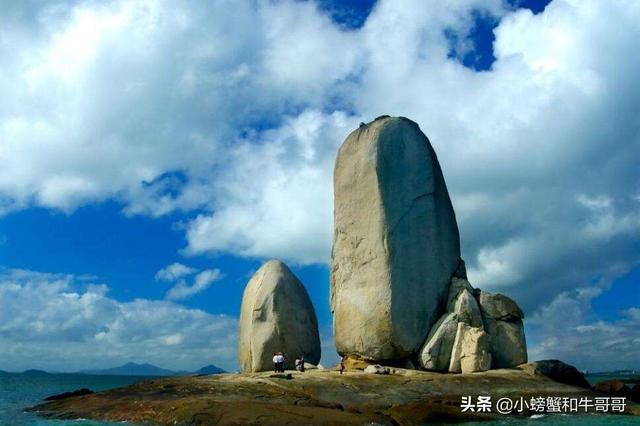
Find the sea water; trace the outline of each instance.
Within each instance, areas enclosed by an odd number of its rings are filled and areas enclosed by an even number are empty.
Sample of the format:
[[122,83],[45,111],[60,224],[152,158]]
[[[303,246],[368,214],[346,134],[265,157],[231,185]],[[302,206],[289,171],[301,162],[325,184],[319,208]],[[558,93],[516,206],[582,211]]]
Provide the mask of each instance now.
[[[75,390],[83,387],[98,391],[124,386],[143,380],[147,380],[151,377],[129,376],[109,376],[74,374],[0,374],[0,425],[31,425],[54,426],[108,425],[113,423],[84,420],[55,420],[43,419],[32,413],[24,412],[25,408],[38,404],[47,396]],[[628,416],[598,415],[538,415],[528,418],[517,418],[509,417],[496,421],[463,423],[463,425],[492,426],[502,425],[509,426],[523,426],[572,425],[576,424],[589,426],[604,425],[624,426],[629,425],[640,425],[640,418]],[[117,424],[128,424],[121,422]]]
[[535,415],[531,417],[522,419],[518,418],[505,416],[504,420],[476,422],[470,422],[458,423],[458,425],[471,426],[496,426],[500,425],[507,426],[568,426],[572,425],[587,426],[623,426],[632,425],[636,426],[640,425],[640,418],[636,417],[620,415],[602,415],[598,414],[586,415],[562,415],[554,414],[552,415]]
[[105,390],[131,384],[143,380],[148,380],[150,377],[132,376],[110,376],[75,374],[51,374],[39,373],[27,374],[1,373],[0,378],[0,425],[41,425],[54,426],[73,425],[77,426],[86,425],[103,425],[112,423],[83,420],[68,421],[43,419],[32,413],[26,413],[24,409],[40,403],[45,397],[82,388],[88,388],[94,391]]

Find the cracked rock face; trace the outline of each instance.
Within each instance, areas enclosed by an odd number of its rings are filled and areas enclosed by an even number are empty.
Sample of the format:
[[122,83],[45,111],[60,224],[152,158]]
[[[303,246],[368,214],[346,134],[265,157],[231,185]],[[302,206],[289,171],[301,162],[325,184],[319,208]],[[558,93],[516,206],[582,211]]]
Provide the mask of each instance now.
[[516,321],[521,319],[525,316],[519,306],[510,298],[501,294],[494,294],[483,291],[479,291],[479,298],[480,306],[484,315],[495,320],[512,321]]
[[451,354],[457,331],[458,321],[458,317],[453,313],[449,313],[442,316],[432,328],[423,347],[420,349],[419,360],[420,366],[424,369],[438,371],[447,371],[449,367]]
[[492,368],[511,368],[527,362],[527,349],[523,323],[521,319],[510,321],[495,320],[491,318],[483,316],[485,328],[491,336],[491,343],[493,359]]
[[461,291],[456,300],[454,307],[454,312],[458,317],[459,322],[463,322],[475,327],[483,328],[483,323],[481,311],[476,300],[470,291],[466,290]]
[[243,295],[240,316],[239,343],[239,363],[243,372],[253,372],[274,370],[273,358],[274,352],[284,352],[287,357],[284,368],[293,369],[295,358],[302,354],[308,363],[318,364],[321,356],[320,342],[316,315],[310,299],[303,285],[284,263],[277,260],[270,260],[255,273],[247,285]]
[[460,321],[457,326],[457,331],[453,347],[449,369],[450,372],[470,373],[489,370],[492,364],[492,356],[490,350],[491,337],[485,331],[478,327],[473,327]]
[[342,355],[353,355],[370,360],[398,360],[416,354],[439,315],[438,310],[446,300],[450,277],[459,269],[460,257],[459,236],[454,212],[435,152],[417,124],[405,118],[381,117],[351,133],[339,150],[334,173],[334,238],[331,267],[331,304],[334,315],[334,334],[336,349]]
[[525,315],[515,301],[502,294],[493,294],[480,290],[478,298],[485,328],[491,336],[491,341],[493,360],[493,368],[510,368],[527,362],[527,348],[522,319]]

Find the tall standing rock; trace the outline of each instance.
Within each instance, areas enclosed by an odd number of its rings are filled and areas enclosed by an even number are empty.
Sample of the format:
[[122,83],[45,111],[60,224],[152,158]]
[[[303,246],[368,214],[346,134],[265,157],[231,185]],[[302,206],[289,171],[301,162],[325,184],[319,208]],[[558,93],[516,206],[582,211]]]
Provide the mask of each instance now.
[[373,360],[397,360],[414,355],[425,340],[445,301],[450,279],[457,269],[460,261],[459,235],[455,216],[438,160],[430,143],[417,124],[405,118],[385,116],[359,128],[350,134],[339,150],[334,170],[334,219],[335,223],[331,275],[331,304],[334,315],[334,337],[338,353]]
[[239,361],[242,371],[247,372],[263,371],[273,369],[273,352],[284,352],[287,356],[286,368],[292,369],[295,358],[303,353],[306,363],[319,364],[321,352],[317,320],[312,303],[303,285],[284,263],[277,260],[270,260],[255,273],[247,285],[243,295],[240,316],[239,345]]

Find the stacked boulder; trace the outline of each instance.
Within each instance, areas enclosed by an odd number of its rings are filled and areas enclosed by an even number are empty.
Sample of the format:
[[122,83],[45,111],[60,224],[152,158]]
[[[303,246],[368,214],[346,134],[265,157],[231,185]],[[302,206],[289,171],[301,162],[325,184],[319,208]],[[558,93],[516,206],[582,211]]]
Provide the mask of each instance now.
[[488,370],[492,368],[511,368],[527,362],[526,344],[522,319],[524,314],[513,300],[501,294],[493,294],[472,288],[465,275],[459,274],[451,278],[450,288],[447,300],[447,312],[443,314],[431,330],[424,344],[420,350],[418,360],[421,367],[427,370],[468,373]]
[[285,369],[294,369],[294,361],[297,356],[304,355],[305,362],[316,365],[320,362],[321,352],[317,319],[312,303],[303,285],[285,264],[277,260],[269,260],[252,277],[246,287],[243,295],[240,316],[239,343],[239,361],[242,372],[255,372],[273,370],[273,357],[275,352],[283,352],[286,356]]
[[382,116],[352,132],[340,148],[334,169],[334,237],[331,265],[331,305],[334,316],[334,336],[336,349],[349,365],[379,364],[401,366],[419,365],[422,369],[465,373],[517,366],[527,360],[521,309],[507,296],[475,290],[467,280],[465,265],[460,256],[459,234],[454,211],[437,157],[429,141],[417,124],[403,117]]
[[494,368],[509,368],[527,362],[527,351],[523,323],[524,313],[513,300],[501,294],[491,294],[478,289],[479,295],[478,299],[480,304],[484,326],[491,337],[491,348],[494,359],[492,364]]

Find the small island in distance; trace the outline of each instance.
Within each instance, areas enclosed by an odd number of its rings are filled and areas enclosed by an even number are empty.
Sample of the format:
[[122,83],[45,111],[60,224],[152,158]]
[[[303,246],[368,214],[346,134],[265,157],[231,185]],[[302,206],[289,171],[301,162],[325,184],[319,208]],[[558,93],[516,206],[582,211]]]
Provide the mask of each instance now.
[[78,372],[78,374],[107,375],[122,375],[145,376],[175,376],[196,375],[207,374],[205,375],[225,373],[226,371],[212,364],[203,367],[193,372],[183,371],[174,371],[162,368],[146,363],[139,364],[132,362],[113,368],[84,370]]
[[0,374],[14,374],[37,375],[60,374],[99,375],[139,376],[153,377],[186,376],[208,375],[225,373],[227,372],[223,369],[211,364],[194,371],[175,371],[163,368],[147,363],[141,363],[129,362],[120,366],[103,369],[88,369],[69,373],[51,372],[38,369],[29,369],[20,373],[16,373],[0,370]]

